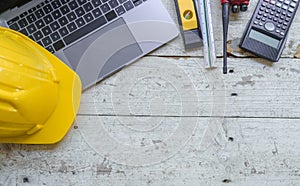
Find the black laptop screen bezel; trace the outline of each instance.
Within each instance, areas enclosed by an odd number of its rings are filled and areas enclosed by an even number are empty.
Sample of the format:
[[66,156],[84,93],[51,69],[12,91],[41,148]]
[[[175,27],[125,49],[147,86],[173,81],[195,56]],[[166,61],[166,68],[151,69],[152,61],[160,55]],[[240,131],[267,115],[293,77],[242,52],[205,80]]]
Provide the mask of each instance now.
[[29,2],[30,1],[32,0],[0,0],[0,13],[4,12],[5,11],[14,7],[23,5]]

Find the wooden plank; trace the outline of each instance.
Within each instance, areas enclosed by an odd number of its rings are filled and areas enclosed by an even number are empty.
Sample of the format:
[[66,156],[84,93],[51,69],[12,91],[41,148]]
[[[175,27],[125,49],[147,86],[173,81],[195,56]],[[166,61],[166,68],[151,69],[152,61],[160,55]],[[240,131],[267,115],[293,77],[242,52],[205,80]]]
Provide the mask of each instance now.
[[[130,185],[135,186],[148,185],[223,185],[229,184],[234,185],[298,185],[300,181],[299,175],[300,169],[299,153],[300,147],[299,140],[300,124],[298,119],[287,120],[277,119],[225,119],[220,135],[216,139],[217,143],[213,144],[206,149],[199,149],[199,143],[207,126],[208,118],[198,118],[197,127],[187,144],[171,157],[166,159],[162,153],[162,160],[154,165],[144,166],[128,166],[110,159],[110,153],[102,151],[95,152],[82,137],[81,129],[93,123],[97,123],[104,126],[107,131],[117,142],[137,147],[154,146],[165,151],[160,151],[167,153],[169,146],[162,145],[167,139],[167,135],[162,128],[168,129],[175,128],[166,120],[175,121],[179,118],[159,118],[164,120],[156,130],[140,132],[132,130],[120,122],[123,118],[112,116],[99,117],[95,116],[78,116],[75,126],[62,142],[56,145],[0,145],[0,185]],[[106,139],[95,139],[102,143],[111,143]],[[135,156],[134,152],[130,153],[126,156]],[[139,127],[137,124],[129,127]]]
[[[238,14],[230,14],[230,23],[228,33],[228,41],[235,40],[242,37],[244,31],[249,20],[252,15],[258,1],[259,0],[251,0],[249,8],[247,12],[242,12]],[[168,56],[203,56],[203,48],[196,49],[189,51],[185,52],[184,49],[181,36],[180,36],[165,46],[168,46],[157,50],[149,55]],[[283,52],[282,57],[293,57],[296,53],[297,48],[300,44],[299,36],[300,24],[300,11],[297,11],[294,21],[290,29],[287,42],[286,44],[286,48]],[[216,47],[217,55],[222,57],[222,44],[223,40],[222,35],[222,25],[221,6],[219,0],[211,2],[213,7],[212,10],[213,18],[214,32]],[[175,7],[173,0],[163,0],[166,7],[176,23],[177,23],[176,16]],[[241,53],[240,55],[246,56],[250,54]]]
[[[221,60],[218,61],[218,68],[211,71],[208,71],[203,68],[203,58],[174,58],[146,57],[126,68],[92,88],[84,92],[79,113],[81,114],[104,115],[125,115],[192,116],[210,116],[213,109],[223,105],[226,106],[225,113],[225,117],[300,117],[300,110],[299,106],[300,102],[300,89],[299,85],[300,75],[300,59],[283,59],[277,63],[270,63],[264,60],[256,58],[232,58],[228,60],[230,73],[224,76],[221,71]],[[186,112],[182,114],[181,109],[190,104],[194,103],[197,102],[196,108],[187,108]],[[222,111],[217,116],[224,116]],[[213,74],[214,77],[210,78],[209,73]],[[217,97],[220,101],[214,101]]]

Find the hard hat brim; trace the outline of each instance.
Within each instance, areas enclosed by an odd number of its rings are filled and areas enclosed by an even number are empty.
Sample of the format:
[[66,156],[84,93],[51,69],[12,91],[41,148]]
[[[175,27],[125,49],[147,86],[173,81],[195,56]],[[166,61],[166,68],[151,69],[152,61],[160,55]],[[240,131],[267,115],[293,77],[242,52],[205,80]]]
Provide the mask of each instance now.
[[18,136],[16,137],[0,138],[0,143],[8,143],[31,144],[53,144],[59,142],[66,134],[74,121],[79,108],[82,89],[81,82],[79,76],[71,69],[65,64],[61,61],[55,56],[39,45],[30,39],[19,33],[14,31],[18,36],[19,35],[23,38],[28,40],[44,54],[50,61],[54,68],[59,81],[59,85],[58,102],[56,107],[50,118],[43,124],[43,128],[35,133],[28,135]]

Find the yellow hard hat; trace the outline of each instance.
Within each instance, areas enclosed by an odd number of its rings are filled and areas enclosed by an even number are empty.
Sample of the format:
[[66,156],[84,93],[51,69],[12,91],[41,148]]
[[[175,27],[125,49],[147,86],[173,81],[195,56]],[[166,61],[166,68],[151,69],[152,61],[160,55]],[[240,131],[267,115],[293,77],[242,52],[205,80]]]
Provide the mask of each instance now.
[[40,144],[50,144],[55,143],[61,140],[67,132],[73,122],[79,107],[81,94],[81,82],[77,74],[57,58],[45,49],[30,39],[19,33],[6,28],[0,27],[0,122],[0,143]]

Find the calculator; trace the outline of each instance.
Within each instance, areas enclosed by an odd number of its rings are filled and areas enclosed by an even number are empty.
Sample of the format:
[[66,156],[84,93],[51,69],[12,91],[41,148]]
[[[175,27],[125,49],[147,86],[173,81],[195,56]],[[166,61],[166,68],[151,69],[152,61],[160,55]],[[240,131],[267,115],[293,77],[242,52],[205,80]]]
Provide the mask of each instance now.
[[300,0],[260,0],[257,5],[252,17],[248,24],[246,29],[241,40],[240,47],[248,51],[253,53],[258,56],[269,60],[274,62],[278,61],[281,55],[285,45],[287,37],[288,32],[292,22],[295,16]]

